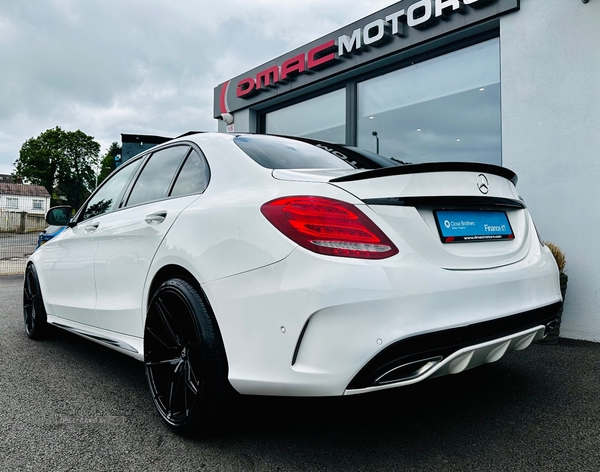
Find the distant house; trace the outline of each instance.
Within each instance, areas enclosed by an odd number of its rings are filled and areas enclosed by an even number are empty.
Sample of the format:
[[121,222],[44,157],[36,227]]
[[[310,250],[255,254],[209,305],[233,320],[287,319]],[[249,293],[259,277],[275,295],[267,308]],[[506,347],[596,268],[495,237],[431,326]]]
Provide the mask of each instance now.
[[37,185],[31,185],[20,183],[15,183],[11,175],[0,174],[0,211],[13,212],[24,212],[43,215],[49,210],[51,196],[45,187]]

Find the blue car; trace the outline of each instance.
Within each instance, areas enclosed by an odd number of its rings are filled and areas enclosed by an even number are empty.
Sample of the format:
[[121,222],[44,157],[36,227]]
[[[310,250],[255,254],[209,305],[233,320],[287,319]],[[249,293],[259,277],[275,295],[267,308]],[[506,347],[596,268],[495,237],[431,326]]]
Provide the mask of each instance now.
[[50,240],[62,232],[67,226],[58,226],[52,225],[49,226],[39,234],[36,249]]

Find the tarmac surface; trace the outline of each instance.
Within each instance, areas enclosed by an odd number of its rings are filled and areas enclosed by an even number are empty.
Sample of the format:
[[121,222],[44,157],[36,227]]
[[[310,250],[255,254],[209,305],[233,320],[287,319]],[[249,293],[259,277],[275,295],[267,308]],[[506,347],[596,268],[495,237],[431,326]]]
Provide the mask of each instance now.
[[136,471],[140,470],[269,471],[600,471],[600,344],[561,339],[557,345],[534,345],[522,352],[510,353],[500,361],[460,374],[426,381],[416,385],[373,394],[351,397],[310,399],[259,397],[241,397],[232,403],[218,429],[201,429],[189,436],[179,436],[163,425],[153,407],[141,363],[66,332],[55,331],[46,341],[29,341],[22,326],[21,290],[22,276],[0,276],[0,471],[35,470]]
[[0,276],[5,275],[10,275],[23,274],[25,270],[27,259],[35,250],[37,243],[39,232],[24,233],[26,234],[10,233],[0,233]]

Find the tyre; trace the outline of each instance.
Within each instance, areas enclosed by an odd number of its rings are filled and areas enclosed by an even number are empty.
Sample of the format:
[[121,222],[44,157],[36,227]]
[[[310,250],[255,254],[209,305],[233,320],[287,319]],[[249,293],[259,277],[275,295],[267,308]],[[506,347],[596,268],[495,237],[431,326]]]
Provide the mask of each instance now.
[[43,338],[47,331],[47,317],[40,288],[37,272],[34,265],[30,264],[26,270],[24,279],[23,300],[23,310],[25,330],[29,338],[34,339],[39,339]]
[[222,340],[214,317],[195,288],[185,280],[175,278],[164,282],[157,290],[150,301],[144,334],[144,359],[146,376],[154,403],[162,419],[172,428],[179,431],[186,431],[200,423],[215,420],[228,384],[226,358]]

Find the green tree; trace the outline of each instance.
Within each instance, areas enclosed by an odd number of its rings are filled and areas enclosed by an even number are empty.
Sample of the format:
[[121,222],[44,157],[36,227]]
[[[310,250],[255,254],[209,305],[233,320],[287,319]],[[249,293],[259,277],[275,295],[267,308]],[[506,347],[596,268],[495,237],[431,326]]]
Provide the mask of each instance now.
[[19,159],[14,163],[15,167],[15,177],[24,179],[31,184],[44,186],[48,191],[54,200],[56,197],[54,190],[56,183],[58,170],[62,165],[62,161],[64,157],[61,150],[64,133],[58,126],[57,128],[48,130],[36,138],[32,138],[26,141],[21,147]]
[[100,172],[98,176],[98,185],[114,170],[116,169],[116,165],[115,156],[120,155],[121,153],[121,148],[117,142],[113,142],[104,157],[102,158],[100,166]]
[[37,138],[31,138],[22,145],[19,156],[15,163],[15,175],[33,184],[44,186],[52,196],[53,204],[64,200],[76,208],[87,198],[95,183],[95,175],[94,168],[99,162],[100,145],[93,138],[79,130],[75,131],[64,131],[59,127],[42,132]]

